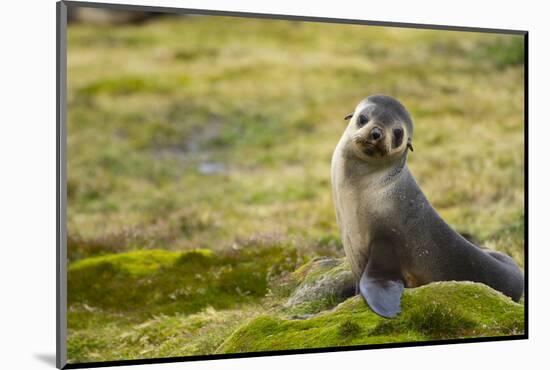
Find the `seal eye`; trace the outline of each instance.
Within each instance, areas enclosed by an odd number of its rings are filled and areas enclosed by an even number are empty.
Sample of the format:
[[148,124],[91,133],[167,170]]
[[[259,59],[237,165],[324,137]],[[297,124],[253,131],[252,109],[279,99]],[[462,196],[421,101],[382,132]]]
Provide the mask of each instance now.
[[369,119],[366,115],[362,114],[359,117],[358,122],[357,120],[357,125],[360,127],[364,126],[367,122],[368,124]]
[[395,128],[393,131],[392,146],[394,149],[398,147],[402,144],[403,138],[403,129],[399,128]]

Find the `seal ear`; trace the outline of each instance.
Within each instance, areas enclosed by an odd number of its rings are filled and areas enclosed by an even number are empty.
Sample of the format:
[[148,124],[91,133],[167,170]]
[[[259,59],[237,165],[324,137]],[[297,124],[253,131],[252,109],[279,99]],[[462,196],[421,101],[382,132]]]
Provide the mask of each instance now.
[[386,242],[377,241],[371,244],[371,253],[368,264],[361,277],[359,285],[361,295],[374,312],[381,316],[388,318],[395,318],[400,312],[400,302],[402,294],[404,290],[404,284],[398,257],[393,246]]
[[407,143],[407,148],[410,149],[411,152],[415,151],[414,150],[412,144],[413,143],[409,140]]
[[353,113],[349,114],[343,118],[345,119],[343,120],[348,120],[352,118],[353,117]]

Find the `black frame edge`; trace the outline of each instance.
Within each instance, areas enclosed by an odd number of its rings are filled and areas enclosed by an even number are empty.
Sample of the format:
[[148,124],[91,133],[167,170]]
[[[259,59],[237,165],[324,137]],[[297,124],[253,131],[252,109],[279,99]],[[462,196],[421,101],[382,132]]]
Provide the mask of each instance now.
[[66,279],[67,281],[66,266],[67,256],[65,224],[66,218],[66,125],[66,95],[67,87],[66,83],[67,67],[67,50],[66,46],[67,30],[67,6],[62,0],[56,3],[56,367],[60,369],[67,365],[67,302]]
[[216,10],[204,9],[182,8],[140,5],[94,2],[72,1],[62,1],[69,6],[73,6],[119,10],[127,10],[183,14],[229,16],[251,18],[259,18],[298,21],[330,23],[339,23],[378,26],[437,30],[490,33],[523,35],[528,31],[524,30],[500,29],[476,27],[466,27],[447,25],[433,25],[418,23],[383,21],[343,18],[335,18],[312,16],[306,16],[283,14],[259,13],[239,11]]
[[524,287],[524,319],[525,325],[524,332],[526,338],[529,338],[529,32],[525,32],[523,39],[523,87],[524,91],[523,98],[523,134],[525,142],[523,144],[524,168],[523,179],[524,177],[523,194],[524,199],[523,202],[524,221],[523,240],[523,249]]

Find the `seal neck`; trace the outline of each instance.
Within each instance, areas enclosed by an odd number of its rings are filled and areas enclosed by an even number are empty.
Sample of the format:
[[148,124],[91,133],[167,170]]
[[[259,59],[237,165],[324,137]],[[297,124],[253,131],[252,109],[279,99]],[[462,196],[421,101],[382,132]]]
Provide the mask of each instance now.
[[349,148],[343,152],[344,168],[346,178],[359,181],[363,181],[366,179],[377,182],[381,186],[386,186],[396,181],[404,171],[406,168],[407,153],[391,162],[381,161],[378,164],[377,161],[367,161],[356,156],[352,149]]
[[403,156],[398,159],[399,160],[395,162],[393,166],[389,167],[386,172],[384,178],[385,183],[390,183],[397,179],[401,174],[405,168],[406,167],[407,153],[406,151]]

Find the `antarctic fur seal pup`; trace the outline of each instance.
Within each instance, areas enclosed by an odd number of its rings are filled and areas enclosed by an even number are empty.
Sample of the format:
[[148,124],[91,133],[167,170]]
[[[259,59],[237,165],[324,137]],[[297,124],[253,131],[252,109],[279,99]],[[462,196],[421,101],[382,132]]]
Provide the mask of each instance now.
[[400,300],[404,287],[415,287],[438,281],[470,281],[483,283],[518,301],[522,296],[524,285],[524,275],[512,258],[504,254],[477,247],[452,229],[438,214],[425,197],[406,165],[408,150],[412,151],[413,125],[410,115],[402,104],[391,96],[373,95],[360,102],[353,113],[347,116],[349,123],[333,154],[331,170],[334,203],[346,257],[359,283],[359,291],[371,308],[378,314],[385,317],[395,317],[400,311]]

